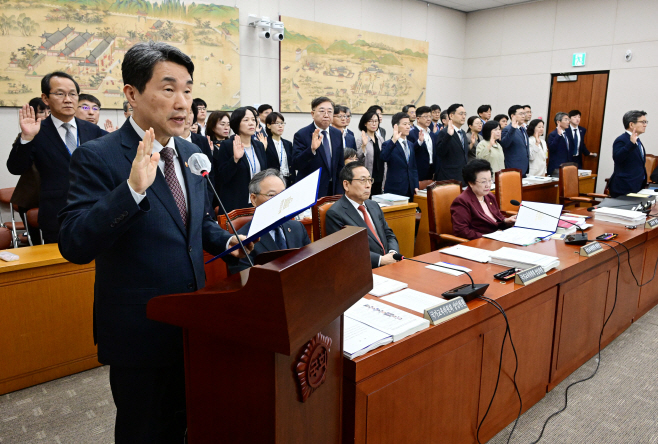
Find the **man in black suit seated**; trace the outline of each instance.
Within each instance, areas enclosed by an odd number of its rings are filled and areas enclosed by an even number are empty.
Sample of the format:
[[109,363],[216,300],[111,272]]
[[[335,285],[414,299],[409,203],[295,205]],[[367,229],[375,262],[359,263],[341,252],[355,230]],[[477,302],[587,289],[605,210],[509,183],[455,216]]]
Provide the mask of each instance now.
[[326,234],[332,234],[347,226],[356,226],[366,228],[368,232],[368,238],[372,268],[387,265],[397,261],[392,256],[400,250],[394,232],[389,228],[379,205],[375,202],[369,199],[372,185],[374,181],[364,164],[360,162],[351,162],[342,168],[340,178],[345,190],[344,196],[333,204],[326,214]]
[[[254,248],[250,255],[252,262],[255,262],[256,257],[260,254],[272,251],[300,248],[311,243],[306,229],[300,221],[290,220],[285,222],[276,229],[262,236],[258,242],[254,244]],[[250,199],[253,206],[257,207],[263,204],[286,189],[285,179],[278,169],[269,168],[254,175],[249,184]],[[239,260],[232,257],[227,260],[229,274],[234,274],[250,267],[249,262],[246,257]],[[238,233],[246,236],[250,230],[251,221],[238,230]]]
[[53,72],[43,77],[41,82],[42,98],[43,102],[50,107],[51,115],[43,120],[36,117],[33,108],[26,104],[19,112],[19,121],[21,129],[21,135],[14,143],[7,162],[7,168],[11,174],[21,175],[29,171],[34,164],[41,177],[38,223],[42,231],[44,243],[56,243],[58,239],[59,225],[57,214],[65,206],[69,185],[68,176],[71,154],[82,144],[108,134],[96,125],[75,117],[80,89],[78,84],[69,74],[62,72]]

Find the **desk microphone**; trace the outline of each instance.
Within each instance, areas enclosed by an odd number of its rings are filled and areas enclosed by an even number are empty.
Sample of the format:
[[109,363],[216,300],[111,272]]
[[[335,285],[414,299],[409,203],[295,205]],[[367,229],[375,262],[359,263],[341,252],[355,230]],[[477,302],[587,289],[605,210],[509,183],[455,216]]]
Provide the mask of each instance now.
[[[466,303],[484,294],[489,286],[489,284],[475,284],[470,274],[464,270],[456,270],[461,271],[468,275],[471,282],[471,284],[465,284],[454,288],[442,294],[445,299],[452,299],[458,297],[462,297]],[[439,266],[435,264],[405,257],[398,253],[394,253],[393,257],[396,261],[409,260],[420,263],[433,266]]]
[[[547,213],[540,211],[528,206],[524,206],[524,207],[534,211],[548,216],[556,219],[561,220],[578,228],[581,233],[571,234],[566,236],[564,242],[569,245],[585,245],[588,241],[588,236],[579,225],[576,224],[567,220],[561,219],[557,217]],[[510,203],[515,206],[523,206],[519,201],[515,200],[510,200]]]
[[244,246],[225,209],[222,202],[215,189],[209,176],[209,172],[212,167],[212,165],[206,154],[201,153],[193,153],[188,159],[187,163],[192,174],[199,175],[206,178],[212,189],[216,198],[217,198],[221,209],[226,218],[238,241],[240,246],[251,266],[253,267],[254,265],[249,254]]

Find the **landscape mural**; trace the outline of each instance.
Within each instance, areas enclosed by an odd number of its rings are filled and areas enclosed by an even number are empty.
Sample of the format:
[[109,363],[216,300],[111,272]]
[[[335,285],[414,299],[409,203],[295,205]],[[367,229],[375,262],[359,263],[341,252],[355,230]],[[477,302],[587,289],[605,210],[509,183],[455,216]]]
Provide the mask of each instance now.
[[83,92],[92,94],[99,98],[103,108],[120,109],[124,100],[121,66],[125,52],[137,43],[151,40],[165,42],[177,47],[190,56],[195,64],[194,81],[194,97],[202,96],[212,110],[232,110],[240,105],[240,85],[239,10],[233,7],[172,0],[155,1],[137,0],[0,0],[0,106],[21,106],[32,98],[40,95],[40,80],[46,73],[58,70],[68,72],[76,78]]
[[428,48],[427,42],[286,17],[281,17],[285,25],[285,38],[281,43],[280,77],[281,110],[285,112],[310,112],[310,102],[317,96],[327,96],[337,103],[350,107],[353,113],[364,113],[370,105],[379,104],[388,115],[397,112],[406,104],[424,105],[427,76]]

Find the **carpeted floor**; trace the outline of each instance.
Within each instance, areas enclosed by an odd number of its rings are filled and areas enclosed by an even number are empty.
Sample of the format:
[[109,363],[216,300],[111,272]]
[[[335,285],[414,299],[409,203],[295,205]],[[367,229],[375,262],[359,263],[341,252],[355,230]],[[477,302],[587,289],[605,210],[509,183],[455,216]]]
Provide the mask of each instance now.
[[[658,442],[658,306],[628,329],[602,352],[602,362],[598,374],[591,380],[573,387],[570,392],[568,409],[550,422],[541,443],[649,444]],[[63,444],[113,443],[113,428],[115,412],[108,380],[109,375],[108,366],[92,370],[5,395],[0,396],[0,444],[58,443]],[[512,439],[513,443],[530,443],[536,439],[546,418],[563,405],[565,388],[568,384],[591,374],[596,364],[594,357],[522,416]],[[506,443],[511,426],[490,440],[489,444]]]

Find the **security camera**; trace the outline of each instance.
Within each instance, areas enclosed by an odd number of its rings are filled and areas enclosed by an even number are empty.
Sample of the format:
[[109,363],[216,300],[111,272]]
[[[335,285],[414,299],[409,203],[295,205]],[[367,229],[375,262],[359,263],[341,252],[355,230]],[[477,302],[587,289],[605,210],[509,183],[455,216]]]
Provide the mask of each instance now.
[[276,32],[278,33],[274,33],[271,40],[280,41],[284,40],[284,34],[282,33]]
[[269,30],[264,30],[266,31],[259,32],[258,36],[261,38],[265,39],[269,39],[271,36],[271,34]]

